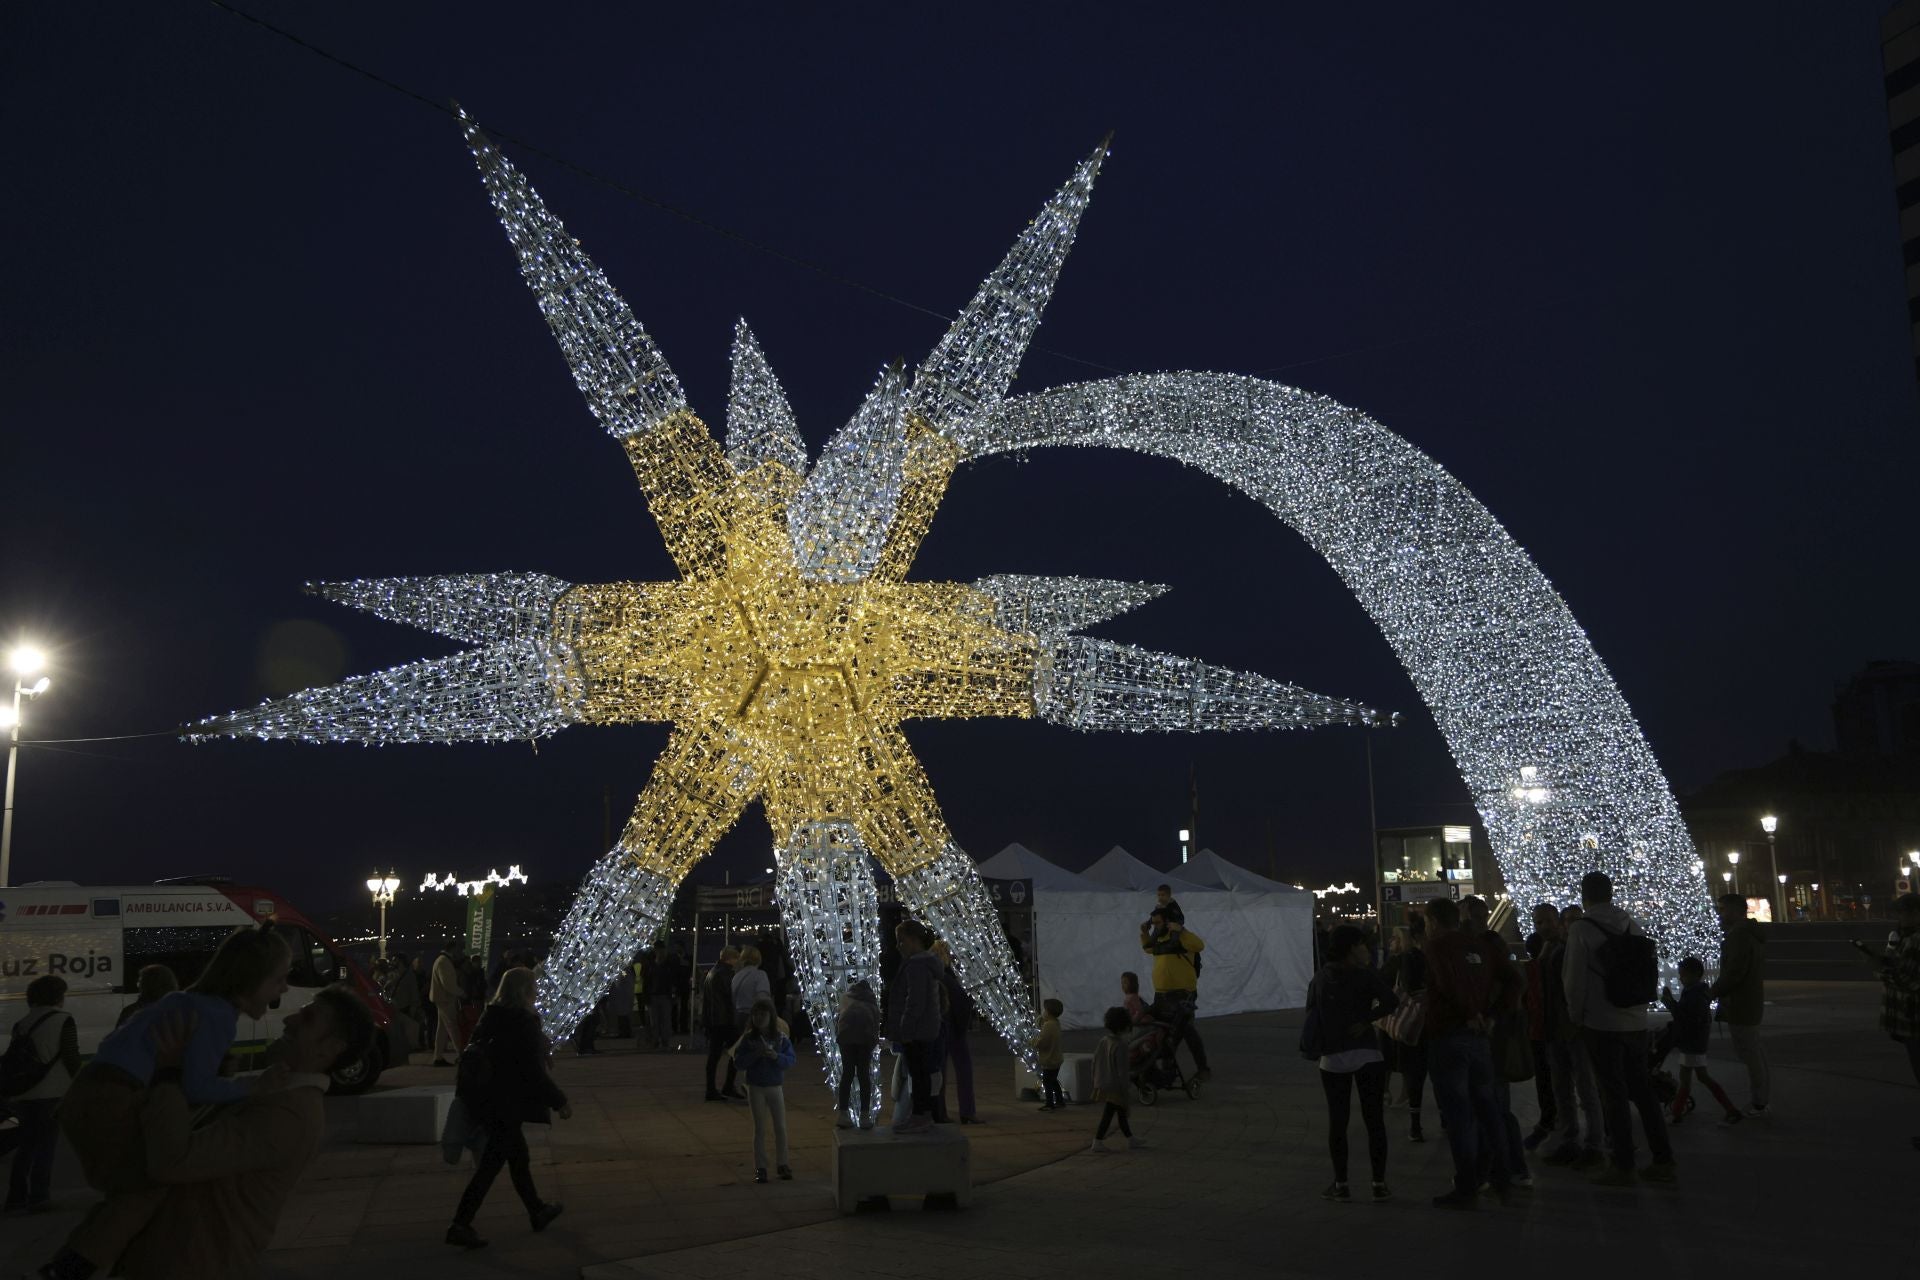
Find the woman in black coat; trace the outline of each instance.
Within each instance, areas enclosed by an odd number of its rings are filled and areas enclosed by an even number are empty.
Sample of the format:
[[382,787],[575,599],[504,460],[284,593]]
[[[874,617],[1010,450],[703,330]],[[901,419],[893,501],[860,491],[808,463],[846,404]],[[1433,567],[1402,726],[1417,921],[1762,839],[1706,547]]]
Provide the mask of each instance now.
[[[533,1181],[528,1147],[521,1127],[525,1123],[550,1123],[550,1109],[566,1120],[572,1113],[565,1096],[547,1073],[548,1045],[534,1001],[535,981],[533,971],[519,967],[503,973],[497,993],[483,1014],[462,1057],[460,1096],[488,1137],[445,1237],[447,1243],[467,1248],[481,1248],[487,1243],[471,1225],[503,1163],[527,1211],[534,1231],[544,1230],[562,1211],[561,1204],[541,1202]],[[475,1054],[486,1066],[467,1060]]]
[[1349,1202],[1347,1133],[1352,1096],[1357,1091],[1368,1141],[1373,1201],[1385,1201],[1391,1194],[1386,1182],[1387,1138],[1382,1107],[1386,1070],[1373,1023],[1398,1007],[1399,998],[1372,967],[1371,951],[1360,928],[1343,924],[1330,931],[1325,964],[1310,984],[1306,1006],[1317,1014],[1320,1036],[1318,1064],[1329,1111],[1329,1149],[1335,1177],[1322,1196],[1338,1202]]

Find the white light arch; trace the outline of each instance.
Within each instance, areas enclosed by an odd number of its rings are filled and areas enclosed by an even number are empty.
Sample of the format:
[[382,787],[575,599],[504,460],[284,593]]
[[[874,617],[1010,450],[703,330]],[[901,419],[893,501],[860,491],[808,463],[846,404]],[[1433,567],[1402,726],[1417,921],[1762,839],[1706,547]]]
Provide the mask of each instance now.
[[1328,561],[1383,633],[1435,717],[1481,815],[1506,884],[1523,914],[1536,901],[1575,901],[1581,875],[1600,868],[1615,880],[1616,898],[1659,942],[1668,966],[1687,954],[1710,955],[1719,937],[1707,888],[1669,785],[1625,700],[1566,604],[1525,552],[1463,484],[1415,446],[1363,414],[1326,397],[1249,377],[1202,373],[1125,376],[1012,398],[953,435],[967,458],[1048,446],[1108,446],[1163,456],[1197,467],[1263,503]]

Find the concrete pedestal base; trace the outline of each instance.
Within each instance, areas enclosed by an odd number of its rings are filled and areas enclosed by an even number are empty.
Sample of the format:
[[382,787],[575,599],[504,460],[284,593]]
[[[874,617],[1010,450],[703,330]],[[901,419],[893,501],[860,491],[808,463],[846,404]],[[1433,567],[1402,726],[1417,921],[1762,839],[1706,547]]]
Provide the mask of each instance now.
[[961,1208],[971,1200],[971,1164],[969,1143],[958,1125],[939,1125],[924,1133],[896,1138],[887,1127],[870,1130],[835,1130],[833,1173],[837,1206],[842,1213],[852,1213],[861,1203],[897,1196],[923,1198],[934,1204],[944,1199]]
[[387,1089],[349,1096],[331,1096],[326,1099],[327,1133],[330,1141],[422,1145],[438,1144],[454,1096],[450,1084]]

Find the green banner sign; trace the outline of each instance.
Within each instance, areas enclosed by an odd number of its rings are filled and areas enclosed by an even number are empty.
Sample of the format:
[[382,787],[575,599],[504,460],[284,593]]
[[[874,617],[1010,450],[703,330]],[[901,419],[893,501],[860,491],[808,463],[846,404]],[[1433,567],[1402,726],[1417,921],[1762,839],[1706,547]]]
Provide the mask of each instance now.
[[469,954],[479,957],[483,963],[490,962],[495,900],[495,886],[489,883],[478,892],[468,896],[466,908],[466,940]]

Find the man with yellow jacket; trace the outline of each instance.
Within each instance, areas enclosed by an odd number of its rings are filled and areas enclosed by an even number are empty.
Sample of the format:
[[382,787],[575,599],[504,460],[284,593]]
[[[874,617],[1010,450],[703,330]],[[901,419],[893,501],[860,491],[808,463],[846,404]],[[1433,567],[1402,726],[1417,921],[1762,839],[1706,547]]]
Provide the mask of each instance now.
[[1195,1082],[1210,1078],[1204,1046],[1194,1026],[1197,1004],[1198,954],[1205,949],[1204,941],[1179,923],[1171,921],[1165,911],[1156,907],[1140,932],[1142,950],[1152,957],[1153,1016],[1180,1028],[1180,1041],[1188,1046],[1196,1064]]

